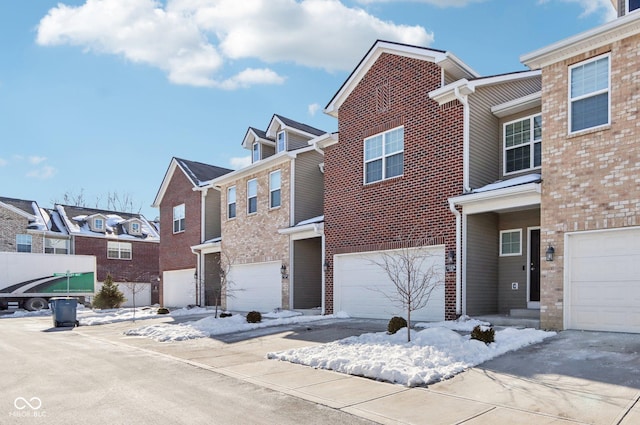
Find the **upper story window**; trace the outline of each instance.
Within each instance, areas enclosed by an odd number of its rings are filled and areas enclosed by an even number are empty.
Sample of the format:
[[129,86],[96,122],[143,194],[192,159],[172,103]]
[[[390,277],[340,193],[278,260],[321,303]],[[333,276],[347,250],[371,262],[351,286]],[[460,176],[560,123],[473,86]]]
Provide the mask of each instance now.
[[104,231],[104,220],[101,218],[94,218],[93,222],[94,226],[94,229],[97,231]]
[[252,179],[247,182],[247,214],[257,213],[257,179]]
[[282,152],[287,150],[286,143],[286,135],[285,131],[281,131],[277,133],[276,144],[276,151],[277,153]]
[[403,174],[404,128],[399,127],[394,129],[368,138],[364,140],[364,180],[365,184],[379,181],[402,175]]
[[258,142],[254,142],[252,146],[252,162],[256,162],[260,160],[260,145]]
[[32,236],[27,234],[19,234],[17,235],[16,236],[16,246],[17,252],[28,252],[28,253],[32,252]]
[[69,240],[63,239],[56,239],[47,238],[45,241],[45,253],[52,254],[69,254]]
[[504,124],[503,138],[504,140],[504,174],[512,173],[530,169],[541,167],[541,132],[542,128],[541,123],[542,119],[540,114]]
[[237,187],[233,186],[227,189],[227,218],[231,219],[236,217],[236,188]]
[[270,173],[269,178],[269,190],[270,194],[269,203],[270,208],[275,208],[281,206],[281,170]]
[[127,242],[118,242],[108,241],[107,252],[107,258],[112,259],[125,259],[130,260],[132,257],[132,244]]
[[177,233],[185,231],[185,204],[181,204],[173,207],[173,233]]
[[141,232],[141,227],[140,223],[136,222],[131,222],[130,228],[132,234],[140,234]]
[[640,9],[640,0],[626,0],[626,9],[627,13]]
[[569,68],[570,77],[569,98],[570,105],[569,126],[571,133],[609,124],[610,120],[610,98],[609,94],[610,86],[610,59],[608,54],[574,65]]
[[522,229],[513,229],[509,230],[500,231],[500,256],[517,256],[522,255],[522,241]]

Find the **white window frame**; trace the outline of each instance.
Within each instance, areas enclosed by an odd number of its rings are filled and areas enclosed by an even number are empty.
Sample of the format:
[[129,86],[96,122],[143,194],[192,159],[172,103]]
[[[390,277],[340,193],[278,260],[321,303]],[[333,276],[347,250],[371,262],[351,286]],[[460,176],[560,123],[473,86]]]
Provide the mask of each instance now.
[[[500,257],[518,256],[522,256],[522,229],[509,229],[505,230],[501,230],[499,238],[499,253]],[[518,233],[519,241],[519,251],[516,253],[504,253],[503,239],[503,235],[507,233]]]
[[134,221],[130,223],[130,230],[132,234],[140,234],[141,232],[141,225],[139,222],[135,221]]
[[[257,179],[254,178],[247,181],[247,214],[249,215],[256,214],[258,209],[258,198],[257,200],[258,188]],[[250,209],[251,203],[251,199],[255,197],[255,211],[251,211]],[[250,186],[253,182],[255,185],[255,194],[251,195],[253,194],[250,192]]]
[[[69,254],[70,241],[67,239],[45,238],[44,252],[48,254]],[[64,243],[64,249],[56,245]]]
[[[16,252],[20,252],[31,253],[33,249],[33,240],[32,235],[28,234],[17,234],[16,237]],[[21,250],[20,250],[20,246],[29,247],[29,251]],[[28,243],[26,242],[28,239]]]
[[97,217],[93,219],[93,224],[94,228],[98,231],[104,231],[105,229],[105,221],[104,219],[100,217]]
[[[282,193],[281,189],[282,183],[282,175],[281,170],[277,170],[269,173],[269,208],[272,209],[281,207],[282,201]],[[276,205],[273,204],[273,192],[279,192],[279,203]],[[274,187],[273,184],[272,177],[277,174],[279,175],[279,183],[277,187]]]
[[[503,170],[503,175],[511,175],[541,168],[541,165],[535,167],[535,145],[538,143],[542,143],[542,136],[538,139],[535,138],[535,117],[541,117],[541,114],[539,113],[510,121],[503,124]],[[518,122],[530,120],[530,128],[529,141],[521,144],[508,147],[506,145],[507,131],[507,126]],[[529,167],[507,172],[507,151],[524,147],[528,145],[530,152],[530,162]]]
[[625,0],[625,14],[632,13],[636,11],[640,10],[640,3],[637,8],[632,11],[629,10],[630,4],[630,0]]
[[260,160],[261,155],[260,154],[261,148],[260,143],[256,142],[255,141],[252,145],[252,163],[254,163]]
[[[572,65],[568,69],[568,114],[567,118],[569,135],[609,126],[611,122],[611,55],[608,53],[602,55],[596,56]],[[608,71],[607,80],[607,88],[598,90],[572,98],[571,88],[572,84],[572,73],[575,68],[583,66],[591,62],[594,62],[606,58],[607,58]],[[600,95],[606,93],[607,93],[607,119],[606,123],[601,124],[576,130],[572,130],[573,125],[572,120],[573,103],[577,101]]]
[[[227,188],[227,219],[232,219],[236,218],[237,214],[237,196],[236,185]],[[232,204],[234,206],[233,211],[233,215],[231,215],[231,208]],[[231,193],[234,193],[232,198]],[[232,200],[233,197],[233,201]]]
[[276,138],[276,153],[282,152],[287,150],[287,135],[285,131],[284,130],[279,132],[278,131]]
[[[128,260],[132,260],[132,245],[130,242],[126,242],[108,241],[107,246],[107,258],[109,259]],[[115,256],[111,255],[112,251],[118,254]],[[128,258],[122,255],[128,252]]]
[[[173,225],[172,229],[174,234],[181,233],[185,231],[186,227],[186,222],[185,215],[186,217],[185,204],[183,203],[173,207]],[[177,225],[177,231],[176,228],[176,223]]]
[[[404,173],[404,126],[399,126],[365,138],[363,144],[363,181],[364,185],[374,184],[383,181],[395,178],[402,177]],[[403,156],[402,166],[403,170],[400,174],[389,177],[386,174],[386,162],[387,158],[400,154],[401,152]],[[402,149],[400,150],[390,152],[386,152],[386,138],[389,134],[398,130],[402,129],[403,133],[402,140]],[[378,137],[382,137],[382,155],[367,159],[366,155],[367,141],[371,140]],[[367,164],[372,163],[379,160],[382,160],[382,177],[378,180],[367,181]]]

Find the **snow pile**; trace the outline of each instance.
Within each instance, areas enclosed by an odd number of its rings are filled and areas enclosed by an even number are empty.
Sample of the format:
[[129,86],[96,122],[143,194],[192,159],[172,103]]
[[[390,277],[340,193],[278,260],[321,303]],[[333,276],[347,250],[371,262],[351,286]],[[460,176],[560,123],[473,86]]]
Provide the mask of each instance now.
[[407,343],[406,327],[392,336],[385,332],[364,334],[358,337],[352,337],[326,344],[266,354],[269,359],[277,359],[324,369],[410,386],[422,386],[450,378],[465,370],[509,351],[515,350],[553,336],[556,332],[548,332],[532,329],[516,329],[512,328],[496,331],[494,343],[488,345],[444,327],[436,327],[418,331],[411,331],[411,342]]
[[[238,314],[224,318],[206,317],[196,321],[174,324],[167,323],[144,326],[126,331],[124,335],[133,336],[145,336],[161,342],[177,341],[240,332],[269,327],[285,325],[291,325],[322,321],[339,318],[344,318],[345,315],[303,316],[293,312],[284,311],[277,313],[270,313],[263,315],[263,321],[259,323],[247,323],[245,316]],[[266,316],[281,316],[273,319],[266,319]]]
[[471,332],[477,326],[490,326],[490,323],[474,319],[466,315],[464,315],[456,320],[451,321],[418,323],[413,326],[416,328],[427,328],[444,327],[451,330],[458,331],[467,332]]
[[127,321],[148,319],[160,317],[157,313],[157,307],[149,308],[151,307],[136,308],[102,309],[92,310],[78,306],[77,315],[78,320],[81,326],[89,326],[106,324]]

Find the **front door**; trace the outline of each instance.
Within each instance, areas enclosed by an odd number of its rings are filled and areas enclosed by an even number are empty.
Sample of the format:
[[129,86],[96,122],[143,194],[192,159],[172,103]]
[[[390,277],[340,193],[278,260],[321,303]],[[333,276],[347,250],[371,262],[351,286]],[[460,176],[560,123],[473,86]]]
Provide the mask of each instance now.
[[529,279],[528,292],[528,308],[540,308],[540,229],[530,229],[529,232]]

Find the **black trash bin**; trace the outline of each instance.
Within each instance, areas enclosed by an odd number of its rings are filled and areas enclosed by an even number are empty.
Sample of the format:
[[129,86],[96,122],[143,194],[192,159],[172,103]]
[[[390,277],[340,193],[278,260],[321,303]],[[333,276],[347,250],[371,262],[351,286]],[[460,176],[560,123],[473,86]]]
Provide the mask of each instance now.
[[54,327],[69,326],[78,326],[79,324],[77,317],[77,305],[78,301],[76,298],[66,297],[54,297],[49,300],[51,307]]

